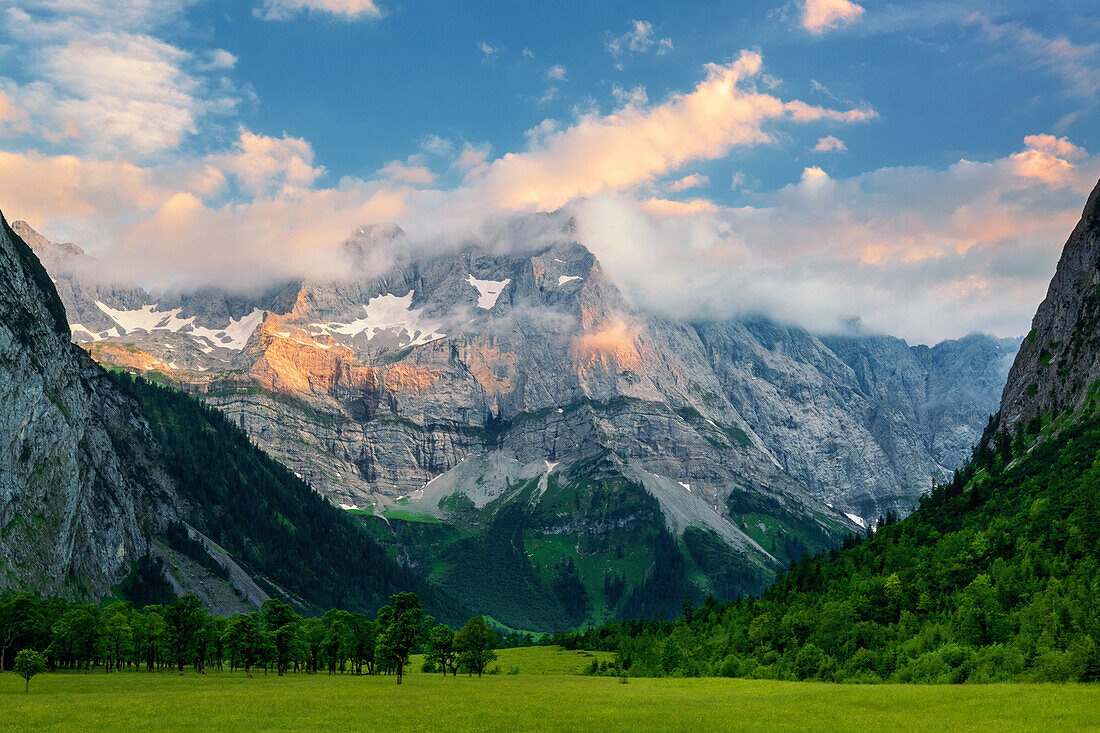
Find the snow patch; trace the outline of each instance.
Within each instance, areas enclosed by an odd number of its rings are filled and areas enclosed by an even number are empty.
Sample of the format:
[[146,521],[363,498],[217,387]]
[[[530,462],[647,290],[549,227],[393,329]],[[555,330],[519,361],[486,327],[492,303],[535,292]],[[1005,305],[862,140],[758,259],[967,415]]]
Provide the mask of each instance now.
[[79,323],[75,323],[70,325],[70,329],[74,337],[78,337],[82,335],[94,341],[104,340],[108,338],[117,338],[121,335],[117,327],[113,327],[107,330],[97,333],[92,331]]
[[851,513],[845,512],[845,516],[853,522],[861,527],[865,528],[866,524],[865,520],[861,517],[857,515]]
[[151,332],[155,330],[165,330],[173,332],[177,332],[193,322],[194,318],[183,319],[178,317],[182,309],[178,308],[168,311],[158,311],[158,304],[146,305],[136,310],[128,310],[114,309],[101,302],[96,300],[96,306],[111,319],[127,334],[137,331]]
[[472,275],[468,275],[467,282],[479,292],[478,307],[487,310],[494,307],[502,291],[511,281],[509,278],[501,281],[485,280],[476,279]]
[[691,492],[690,484],[689,483],[681,482],[676,482],[682,487],[689,492]]
[[552,462],[548,460],[545,461],[547,472],[548,474],[554,471],[554,470],[561,462]]
[[569,282],[584,279],[580,276],[567,276],[563,275],[558,277],[558,285],[559,287]]
[[341,503],[337,505],[342,509],[346,511],[352,510],[356,510],[359,508],[353,504],[345,504]]
[[[263,310],[258,308],[239,319],[231,319],[226,327],[212,329],[195,325],[195,316],[180,318],[181,307],[166,311],[158,310],[158,304],[147,305],[135,310],[114,309],[102,302],[96,300],[96,306],[117,324],[122,333],[164,331],[189,334],[203,353],[210,354],[215,347],[241,351],[263,318]],[[99,338],[105,338],[109,331],[99,334]],[[90,333],[81,326],[82,331]],[[115,337],[119,336],[116,330]]]
[[193,325],[190,333],[197,344],[201,338],[214,346],[239,351],[243,349],[256,328],[263,319],[264,311],[256,307],[251,313],[239,319],[230,319],[229,325],[222,329],[210,329]]
[[405,296],[389,294],[381,295],[372,298],[363,306],[366,316],[347,323],[334,322],[309,324],[311,328],[317,329],[321,332],[352,337],[363,333],[369,341],[381,333],[392,332],[399,335],[403,333],[410,340],[402,346],[419,346],[447,337],[444,333],[436,332],[440,325],[421,321],[423,309],[413,309],[411,305],[415,290],[410,290]]

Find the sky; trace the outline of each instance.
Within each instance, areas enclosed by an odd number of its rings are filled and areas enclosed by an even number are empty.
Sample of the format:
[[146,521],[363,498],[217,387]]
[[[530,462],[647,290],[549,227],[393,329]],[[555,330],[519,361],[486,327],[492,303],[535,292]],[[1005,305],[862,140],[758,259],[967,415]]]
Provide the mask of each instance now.
[[0,0],[0,208],[9,220],[24,219],[52,239],[79,242],[114,274],[165,289],[212,284],[247,290],[290,278],[341,275],[335,247],[360,225],[394,221],[421,245],[444,249],[485,237],[512,216],[557,210],[576,218],[578,236],[637,305],[676,317],[707,318],[758,310],[822,333],[859,327],[927,344],[976,332],[1022,336],[1046,289],[1061,249],[1100,173],[1100,7],[1094,0],[907,2],[812,0],[724,2],[442,2],[427,0],[117,0]]

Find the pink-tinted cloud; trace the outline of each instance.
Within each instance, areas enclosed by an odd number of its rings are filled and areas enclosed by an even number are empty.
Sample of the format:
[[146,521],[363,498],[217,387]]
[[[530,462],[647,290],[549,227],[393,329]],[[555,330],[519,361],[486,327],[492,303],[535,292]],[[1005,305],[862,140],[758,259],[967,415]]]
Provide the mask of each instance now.
[[820,35],[829,30],[856,22],[864,14],[864,8],[860,5],[847,0],[805,0],[801,17],[802,26],[813,35]]
[[806,122],[820,121],[859,122],[874,118],[874,110],[864,109],[841,111],[813,106],[797,100],[789,102],[754,90],[746,84],[761,73],[763,59],[757,52],[743,51],[736,60],[726,65],[708,64],[705,79],[690,92],[673,95],[667,102],[651,107],[629,104],[607,116],[592,112],[565,129],[550,128],[525,152],[506,155],[492,163],[478,185],[477,194],[505,210],[539,209],[554,210],[572,199],[608,190],[624,190],[655,179],[691,161],[721,157],[734,148],[770,143],[773,139],[767,125],[783,121]]
[[[941,171],[922,167],[885,168],[847,179],[834,179],[819,168],[806,168],[800,180],[775,192],[756,194],[754,206],[728,209],[703,200],[679,203],[606,193],[569,205],[568,211],[577,218],[578,238],[595,251],[607,273],[641,304],[683,318],[725,317],[739,312],[758,311],[820,331],[834,331],[858,317],[869,331],[892,333],[925,344],[979,330],[1004,335],[1022,335],[1045,290],[1062,246],[1080,215],[1082,201],[1100,176],[1100,159],[1061,137],[1029,135],[1021,152],[987,162],[961,161]],[[1032,155],[1047,155],[1059,161],[1056,180],[1021,163]]]
[[206,160],[207,164],[225,173],[235,176],[242,191],[252,196],[262,196],[308,189],[325,170],[321,167],[314,167],[312,146],[305,140],[284,135],[280,138],[253,133],[241,127],[238,139],[229,153],[210,155]]
[[813,149],[816,152],[843,152],[847,150],[845,143],[835,136],[827,136],[819,139]]

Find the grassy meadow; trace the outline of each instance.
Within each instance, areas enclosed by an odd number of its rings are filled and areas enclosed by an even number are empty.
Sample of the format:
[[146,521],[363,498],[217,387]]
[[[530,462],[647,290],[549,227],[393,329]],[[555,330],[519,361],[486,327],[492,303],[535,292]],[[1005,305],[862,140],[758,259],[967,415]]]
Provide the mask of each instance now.
[[592,659],[576,652],[539,648],[501,651],[500,668],[520,667],[520,674],[454,678],[412,671],[399,688],[392,677],[301,675],[254,677],[225,672],[199,676],[188,670],[183,677],[168,673],[47,673],[32,680],[30,695],[23,693],[23,680],[10,673],[0,674],[0,728],[12,730],[220,730],[231,731],[317,729],[462,732],[466,731],[627,730],[758,730],[762,731],[975,730],[1100,730],[1100,686],[1073,685],[867,686],[718,679],[631,679],[625,686],[616,678],[579,676],[569,673]]

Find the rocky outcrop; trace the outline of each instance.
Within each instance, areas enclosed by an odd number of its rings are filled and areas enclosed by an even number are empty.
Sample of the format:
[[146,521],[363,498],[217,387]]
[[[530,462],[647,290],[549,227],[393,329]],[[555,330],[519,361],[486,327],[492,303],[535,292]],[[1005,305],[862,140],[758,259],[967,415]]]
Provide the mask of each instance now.
[[1100,377],[1100,182],[1087,200],[1081,219],[1067,241],[1045,299],[1039,307],[1010,372],[1001,401],[1000,426],[1011,433],[1017,425],[1079,408],[1087,401],[1096,397],[1096,386]]

